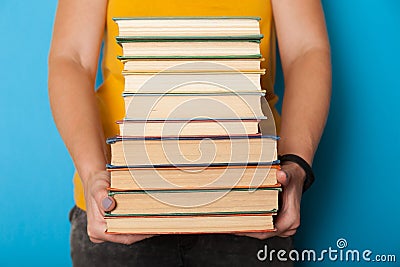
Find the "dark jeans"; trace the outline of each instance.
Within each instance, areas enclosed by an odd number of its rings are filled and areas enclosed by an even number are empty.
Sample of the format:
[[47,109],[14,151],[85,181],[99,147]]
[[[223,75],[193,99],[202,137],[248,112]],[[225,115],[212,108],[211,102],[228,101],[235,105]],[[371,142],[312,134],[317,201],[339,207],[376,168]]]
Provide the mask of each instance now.
[[292,249],[293,239],[276,237],[264,240],[260,240],[248,237],[225,234],[176,235],[163,235],[157,236],[140,241],[131,245],[126,245],[108,242],[97,244],[91,242],[86,231],[87,220],[85,211],[82,210],[75,206],[70,212],[71,230],[71,255],[74,267],[109,266],[115,267],[120,266],[143,266],[147,267],[158,266],[166,267],[171,266],[177,267],[182,266],[277,266],[284,267],[293,266],[293,263],[288,261],[278,261],[276,257],[273,257],[274,261],[262,261],[257,258],[258,251],[265,249],[265,245],[269,246],[267,251],[284,249],[288,252]]

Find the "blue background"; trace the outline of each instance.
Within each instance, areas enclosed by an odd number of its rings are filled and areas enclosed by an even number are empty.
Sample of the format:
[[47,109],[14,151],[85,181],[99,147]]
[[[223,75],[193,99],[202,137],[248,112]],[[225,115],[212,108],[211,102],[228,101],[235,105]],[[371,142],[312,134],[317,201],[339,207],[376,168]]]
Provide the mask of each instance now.
[[[375,254],[396,254],[398,263],[372,264],[370,266],[400,266],[400,210],[399,206],[400,182],[398,163],[400,147],[399,102],[400,97],[399,62],[400,39],[399,34],[400,17],[398,13],[400,6],[399,1],[340,0],[325,1],[324,5],[332,50],[333,76],[333,92],[330,116],[314,164],[317,180],[312,189],[303,197],[302,224],[296,237],[297,247],[320,250],[336,247],[336,239],[343,238],[347,239],[349,249],[370,249]],[[72,183],[73,165],[52,120],[47,95],[47,59],[56,5],[56,1],[2,1],[0,8],[0,26],[1,36],[0,51],[1,94],[0,98],[1,140],[0,159],[3,167],[0,173],[3,216],[0,220],[0,266],[70,266],[68,210],[73,206]],[[307,263],[300,266],[364,266],[366,263],[352,264],[325,261],[324,263]],[[277,91],[282,94],[282,76],[278,74]]]

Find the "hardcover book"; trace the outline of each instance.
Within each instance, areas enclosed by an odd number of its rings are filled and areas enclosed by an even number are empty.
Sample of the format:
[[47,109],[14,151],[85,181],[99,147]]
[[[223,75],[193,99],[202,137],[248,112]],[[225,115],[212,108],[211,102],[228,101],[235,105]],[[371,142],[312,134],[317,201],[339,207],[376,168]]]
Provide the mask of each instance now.
[[278,159],[276,151],[277,140],[277,136],[253,135],[247,136],[207,136],[185,137],[119,137],[109,138],[107,141],[111,146],[112,165],[132,166],[139,165],[182,164],[207,164],[230,163],[240,163],[247,162],[251,163],[266,162],[272,162]]
[[254,35],[260,34],[259,22],[260,18],[258,17],[214,17],[209,16],[205,17],[144,17],[114,18],[114,21],[118,24],[119,30],[119,34],[125,36],[197,36],[226,36],[224,35],[231,36]]
[[108,165],[108,170],[111,176],[110,191],[117,191],[144,190],[153,190],[190,189],[202,188],[207,189],[246,188],[248,189],[260,187],[279,187],[276,177],[276,172],[279,168],[276,161],[270,163],[266,163],[248,164],[250,163],[229,164],[193,165],[195,164],[179,165],[163,165],[151,166],[147,165],[141,166],[120,166]]
[[125,105],[125,115],[127,119],[134,119],[161,120],[165,119],[172,120],[189,120],[193,118],[211,119],[215,120],[222,119],[257,119],[264,116],[261,107],[261,99],[264,95],[264,91],[251,91],[247,92],[240,92],[235,93],[231,92],[213,93],[177,93],[171,92],[163,94],[153,93],[123,93]]
[[261,119],[267,117],[262,117],[259,119],[251,119],[237,120],[233,119],[217,120],[196,119],[186,120],[129,120],[129,119],[117,121],[120,131],[121,136],[134,136],[138,137],[143,136],[194,136],[205,135],[209,136],[216,135],[214,136],[229,135],[253,135],[259,133],[259,123]]
[[224,215],[209,215],[187,216],[132,216],[120,217],[106,216],[105,218],[107,225],[107,232],[111,233],[150,234],[167,234],[212,233],[255,232],[265,232],[274,231],[273,218],[274,213],[267,213],[265,214],[233,214],[228,216]]

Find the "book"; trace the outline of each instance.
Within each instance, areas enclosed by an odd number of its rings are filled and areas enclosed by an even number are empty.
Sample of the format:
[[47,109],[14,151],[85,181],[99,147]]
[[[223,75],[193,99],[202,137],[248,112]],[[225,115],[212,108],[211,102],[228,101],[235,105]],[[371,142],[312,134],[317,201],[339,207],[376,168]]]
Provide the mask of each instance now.
[[195,166],[191,165],[185,166],[176,166],[170,165],[158,166],[115,166],[109,165],[108,168],[111,177],[110,190],[115,191],[144,190],[181,189],[185,189],[206,188],[211,189],[220,188],[220,189],[233,187],[240,188],[268,187],[279,187],[276,177],[276,173],[279,168],[278,165],[264,164],[248,164],[244,163],[239,165],[231,165],[225,164],[206,166]]
[[223,40],[210,40],[201,38],[197,39],[150,39],[143,39],[121,38],[120,37],[119,42],[123,49],[123,56],[140,56],[144,57],[151,56],[204,56],[210,57],[219,56],[238,56],[255,55],[260,54],[259,40],[256,39],[252,40],[229,39]]
[[232,70],[229,72],[183,72],[177,73],[164,71],[157,73],[145,73],[124,71],[123,75],[125,79],[124,88],[124,93],[164,93],[171,92],[192,93],[223,92],[238,92],[261,91],[260,78],[264,72],[263,70],[246,72]]
[[176,215],[186,215],[190,216],[197,215],[207,215],[212,214],[219,215],[226,214],[273,213],[278,209],[278,195],[280,188],[262,187],[252,189],[246,188],[218,189],[201,189],[191,190],[187,189],[173,190],[162,190],[112,191],[108,193],[115,199],[117,204],[115,209],[107,214],[113,216],[160,216],[169,214]]
[[230,163],[256,163],[261,162],[270,163],[277,160],[276,148],[277,144],[277,136],[255,135],[249,135],[247,136],[207,136],[185,137],[122,137],[118,136],[107,140],[107,143],[111,145],[111,164],[122,166],[149,165],[156,165],[169,164],[173,165],[180,164],[207,164]]
[[222,119],[256,119],[264,117],[261,107],[261,99],[264,95],[264,91],[240,92],[235,93],[231,92],[213,93],[168,93],[162,94],[152,93],[127,93],[123,94],[125,105],[125,115],[127,119],[180,120],[184,120],[196,118],[198,119],[202,118],[207,120],[211,119],[215,120]]
[[254,119],[234,120],[236,119],[214,120],[192,119],[190,120],[126,120],[116,121],[119,126],[119,131],[122,136],[175,136],[173,135],[186,136],[213,135],[250,135],[259,133],[258,125],[260,120],[258,119]]
[[187,36],[205,36],[209,35],[216,36],[231,36],[254,35],[260,34],[259,22],[260,18],[258,17],[213,17],[209,16],[207,17],[134,17],[114,18],[114,21],[118,24],[120,36]]
[[105,219],[107,226],[107,233],[153,234],[174,234],[203,233],[221,233],[244,232],[265,232],[274,231],[273,218],[274,213],[268,213],[264,214],[233,214],[229,216],[219,215],[176,216],[137,216],[115,217],[106,215]]
[[216,69],[232,69],[237,71],[244,70],[260,70],[260,64],[264,59],[255,58],[253,59],[249,58],[235,59],[209,59],[205,58],[201,59],[192,59],[188,58],[176,59],[170,59],[166,58],[162,59],[144,59],[132,58],[132,59],[120,57],[121,62],[124,64],[124,71],[132,71],[159,72],[164,71],[164,72],[168,69],[172,69],[174,70],[181,66],[187,66],[186,69],[197,70],[195,71],[215,70],[218,66],[220,67]]

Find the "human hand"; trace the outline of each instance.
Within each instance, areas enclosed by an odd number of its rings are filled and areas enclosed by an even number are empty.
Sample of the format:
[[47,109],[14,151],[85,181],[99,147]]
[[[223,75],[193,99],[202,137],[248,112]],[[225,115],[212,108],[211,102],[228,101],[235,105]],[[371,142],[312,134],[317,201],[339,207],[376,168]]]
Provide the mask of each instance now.
[[276,231],[272,232],[258,233],[239,233],[236,235],[242,235],[260,239],[266,239],[275,236],[286,237],[294,235],[300,225],[300,208],[303,186],[305,178],[305,172],[300,166],[292,162],[285,162],[277,173],[277,181],[282,184],[283,189],[281,194],[282,204],[275,221]]
[[106,223],[104,219],[104,215],[106,211],[112,211],[115,207],[115,200],[111,197],[108,196],[107,189],[110,184],[110,174],[106,171],[102,171],[93,175],[86,180],[85,179],[84,188],[86,205],[87,221],[87,232],[90,239],[93,243],[101,243],[106,241],[125,244],[131,244],[153,236],[154,235],[148,235],[140,234],[136,235],[132,234],[123,234],[119,235],[109,234],[106,233]]

